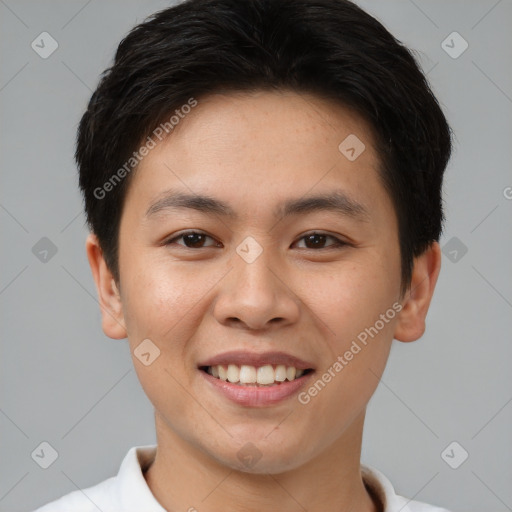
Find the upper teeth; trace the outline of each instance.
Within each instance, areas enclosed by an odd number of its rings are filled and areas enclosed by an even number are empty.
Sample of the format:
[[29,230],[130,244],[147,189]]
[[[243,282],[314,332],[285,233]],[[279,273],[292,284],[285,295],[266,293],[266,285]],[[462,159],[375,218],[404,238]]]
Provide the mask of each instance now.
[[287,380],[291,381],[303,375],[304,370],[289,366],[281,365],[277,365],[275,368],[271,365],[265,365],[257,368],[249,365],[243,365],[239,366],[234,364],[230,364],[226,366],[220,365],[208,367],[207,372],[212,376],[231,383],[250,384],[271,385],[277,382],[283,382]]

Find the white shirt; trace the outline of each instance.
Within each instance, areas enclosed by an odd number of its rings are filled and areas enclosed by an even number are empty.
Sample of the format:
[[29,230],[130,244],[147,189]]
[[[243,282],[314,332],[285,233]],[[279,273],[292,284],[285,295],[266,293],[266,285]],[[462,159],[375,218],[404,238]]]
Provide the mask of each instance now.
[[[117,476],[109,478],[93,486],[72,492],[35,510],[34,512],[98,512],[98,510],[105,512],[167,512],[158,502],[153,495],[147,484],[143,473],[153,461],[156,454],[157,444],[131,447],[121,464]],[[364,483],[369,487],[383,504],[383,512],[451,512],[446,509],[415,501],[411,501],[396,494],[390,481],[378,470],[361,464],[361,471]]]

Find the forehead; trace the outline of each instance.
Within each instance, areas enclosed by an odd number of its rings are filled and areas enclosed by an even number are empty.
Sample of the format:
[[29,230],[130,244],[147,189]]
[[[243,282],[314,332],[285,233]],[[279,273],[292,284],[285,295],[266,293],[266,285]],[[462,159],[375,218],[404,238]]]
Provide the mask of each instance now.
[[177,124],[168,140],[176,149],[196,151],[197,147],[187,148],[187,142],[194,144],[201,142],[203,149],[213,149],[220,153],[227,151],[234,157],[242,153],[244,157],[266,159],[275,162],[303,159],[304,153],[317,160],[319,151],[309,151],[316,148],[337,159],[340,155],[339,144],[349,136],[354,141],[356,136],[369,149],[364,158],[368,164],[376,155],[373,150],[374,143],[370,126],[352,109],[311,94],[286,91],[255,91],[253,92],[235,92],[228,94],[214,94],[199,100],[197,107],[188,114]]
[[[214,195],[232,204],[238,213],[249,215],[262,209],[266,209],[279,198],[303,196],[333,190],[340,190],[362,205],[378,200],[375,196],[384,192],[378,174],[379,160],[375,150],[371,130],[367,123],[350,109],[312,95],[278,91],[274,92],[259,91],[250,93],[217,94],[198,100],[198,105],[181,119],[167,138],[157,144],[141,162],[133,176],[126,200],[136,201],[144,211],[168,189],[178,189],[189,194]],[[272,211],[279,211],[275,204]]]

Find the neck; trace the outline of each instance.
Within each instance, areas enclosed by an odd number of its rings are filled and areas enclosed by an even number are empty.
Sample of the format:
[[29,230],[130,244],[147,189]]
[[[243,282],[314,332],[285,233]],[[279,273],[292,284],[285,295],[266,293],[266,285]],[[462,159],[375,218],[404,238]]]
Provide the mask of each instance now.
[[222,464],[178,436],[168,428],[157,414],[156,418],[158,450],[155,459],[144,475],[148,486],[158,502],[168,511],[181,510],[207,512],[223,512],[229,502],[230,509],[242,512],[259,512],[266,509],[287,512],[306,510],[310,512],[322,511],[357,512],[380,512],[380,505],[376,503],[365,487],[360,472],[360,457],[364,411],[341,436],[316,457],[301,466],[287,472],[276,474],[265,473],[257,474],[242,472]]

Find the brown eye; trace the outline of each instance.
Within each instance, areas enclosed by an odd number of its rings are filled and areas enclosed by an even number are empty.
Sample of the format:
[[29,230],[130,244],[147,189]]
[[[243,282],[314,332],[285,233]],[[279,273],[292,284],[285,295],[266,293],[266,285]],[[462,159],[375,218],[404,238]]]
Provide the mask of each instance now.
[[[205,240],[209,239],[213,240],[213,238],[203,233],[194,231],[190,231],[181,234],[173,238],[165,243],[165,245],[173,245],[178,240],[182,239],[184,243],[178,243],[175,245],[181,245],[191,249],[195,249],[207,247],[211,247],[212,245],[206,246],[204,244]],[[214,243],[213,245],[218,245],[219,244]]]
[[[320,233],[311,233],[302,237],[300,240],[305,240],[306,245],[305,249],[321,249],[338,247],[346,245],[344,242],[335,237],[331,235]],[[328,238],[334,240],[334,243],[329,245],[326,248],[325,245]]]

